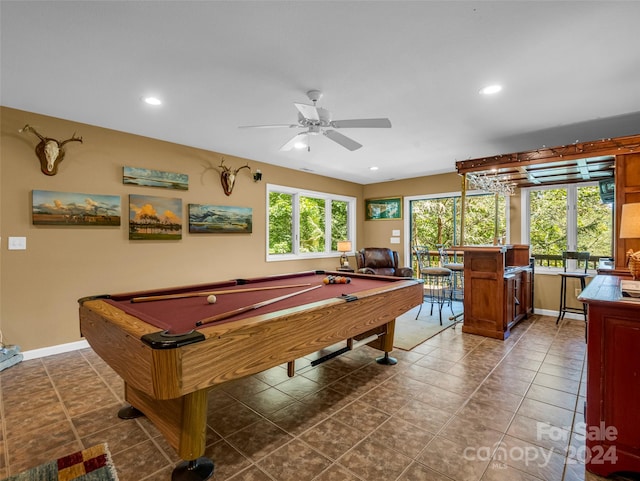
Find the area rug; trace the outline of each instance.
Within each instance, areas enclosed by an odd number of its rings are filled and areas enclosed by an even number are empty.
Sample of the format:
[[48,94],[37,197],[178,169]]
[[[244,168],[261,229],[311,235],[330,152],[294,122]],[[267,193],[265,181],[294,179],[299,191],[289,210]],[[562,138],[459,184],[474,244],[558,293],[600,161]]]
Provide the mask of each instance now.
[[[394,347],[404,350],[410,350],[432,337],[449,328],[454,326],[455,322],[448,320],[452,314],[451,309],[447,306],[444,307],[442,313],[442,326],[440,322],[438,311],[435,305],[433,315],[429,315],[431,307],[429,303],[424,303],[417,319],[419,306],[409,311],[396,319],[394,338]],[[463,311],[462,303],[458,302],[453,302],[453,309],[454,315]]]
[[35,467],[21,473],[9,477],[4,481],[118,481],[117,474],[112,462],[110,453],[106,444],[101,444],[71,454]]

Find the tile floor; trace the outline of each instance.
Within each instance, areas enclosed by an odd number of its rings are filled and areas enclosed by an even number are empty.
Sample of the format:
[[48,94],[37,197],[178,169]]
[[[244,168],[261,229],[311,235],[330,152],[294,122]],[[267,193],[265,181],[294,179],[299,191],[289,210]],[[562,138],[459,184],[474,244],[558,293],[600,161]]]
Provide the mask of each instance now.
[[[594,481],[602,478],[586,473],[578,459],[580,454],[579,424],[583,419],[585,350],[583,322],[567,320],[558,328],[551,317],[535,316],[520,323],[506,342],[461,333],[460,327],[445,331],[408,352],[396,350],[397,366],[380,366],[373,360],[380,353],[366,346],[312,368],[309,359],[298,361],[297,376],[288,379],[284,365],[216,388],[209,393],[209,421],[207,455],[217,463],[213,480],[246,481],[476,481]],[[90,348],[21,363],[0,373],[1,403],[0,476],[5,477],[59,456],[102,442],[107,442],[121,481],[168,481],[179,457],[147,419],[123,421],[115,416],[123,401],[123,382]],[[552,430],[541,428],[546,423],[556,427]]]

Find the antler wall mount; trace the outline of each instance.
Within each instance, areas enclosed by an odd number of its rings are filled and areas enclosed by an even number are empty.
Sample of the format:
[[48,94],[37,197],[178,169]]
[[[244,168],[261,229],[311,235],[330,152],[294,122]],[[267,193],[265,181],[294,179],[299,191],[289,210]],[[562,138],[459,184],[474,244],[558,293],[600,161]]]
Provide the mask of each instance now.
[[251,170],[248,164],[242,166],[236,169],[233,169],[223,164],[225,163],[223,158],[219,167],[222,169],[221,174],[221,182],[224,192],[228,196],[230,196],[233,190],[235,183],[237,173],[242,169],[246,168]]
[[33,132],[40,140],[35,149],[36,154],[40,162],[42,172],[46,175],[52,176],[57,174],[59,164],[62,162],[65,154],[64,145],[69,142],[76,141],[83,143],[82,137],[76,137],[75,132],[72,137],[61,142],[55,139],[43,136],[37,132],[34,128],[27,124],[18,132]]

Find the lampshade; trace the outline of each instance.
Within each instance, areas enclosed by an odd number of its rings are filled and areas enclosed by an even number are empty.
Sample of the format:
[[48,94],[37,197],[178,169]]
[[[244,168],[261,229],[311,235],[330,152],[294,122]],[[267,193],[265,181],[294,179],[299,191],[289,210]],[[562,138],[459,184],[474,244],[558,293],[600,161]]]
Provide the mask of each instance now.
[[620,225],[620,238],[640,238],[640,203],[629,203],[622,206],[621,220]]
[[337,251],[342,252],[350,252],[352,249],[352,245],[351,241],[345,240],[347,241],[338,241],[337,244]]

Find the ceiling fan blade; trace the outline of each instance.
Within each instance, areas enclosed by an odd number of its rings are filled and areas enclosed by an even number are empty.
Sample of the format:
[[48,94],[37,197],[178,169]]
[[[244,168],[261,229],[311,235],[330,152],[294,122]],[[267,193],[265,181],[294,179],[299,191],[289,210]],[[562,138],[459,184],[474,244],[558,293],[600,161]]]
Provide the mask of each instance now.
[[376,118],[374,119],[363,119],[341,120],[332,121],[330,125],[335,128],[391,128],[391,121],[387,118]]
[[288,151],[292,150],[295,146],[296,143],[303,141],[303,138],[300,136],[303,136],[307,134],[307,132],[303,132],[298,134],[297,134],[286,143],[279,149],[282,151]]
[[303,117],[307,119],[316,121],[320,120],[318,112],[315,106],[305,104],[293,103],[298,110],[303,116]]
[[337,143],[351,151],[357,150],[362,147],[362,145],[338,132],[333,130],[324,130],[324,135]]
[[254,125],[240,126],[237,128],[288,128],[292,128],[299,127],[299,125],[295,124],[274,124],[272,125]]

